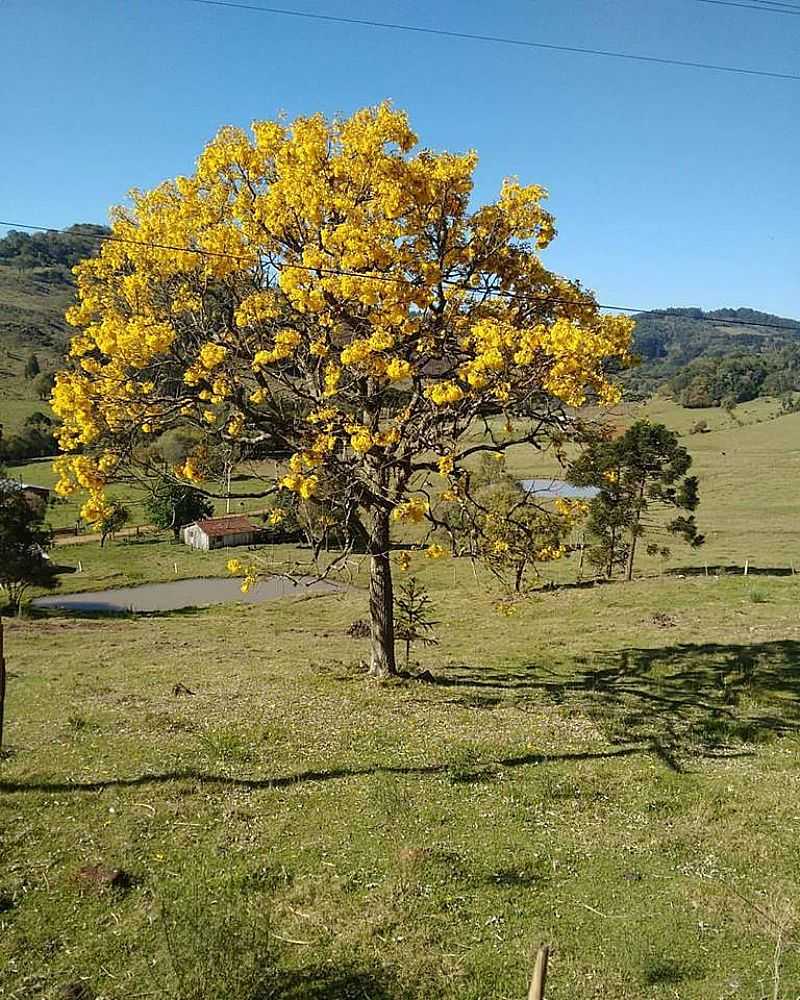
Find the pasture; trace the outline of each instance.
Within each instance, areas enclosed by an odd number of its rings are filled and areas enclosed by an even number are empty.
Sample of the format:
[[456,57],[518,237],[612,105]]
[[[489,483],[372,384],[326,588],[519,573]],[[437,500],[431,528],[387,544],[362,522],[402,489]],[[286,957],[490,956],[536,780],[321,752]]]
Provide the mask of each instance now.
[[[796,507],[800,414],[771,419],[777,404],[741,407],[738,426],[722,411],[684,411],[658,400],[648,411],[683,431],[704,415],[713,431],[684,438],[695,458],[703,498],[698,517],[709,542],[695,553],[675,547],[670,561],[644,560],[634,582],[576,586],[571,562],[556,567],[560,589],[538,591],[509,618],[497,614],[493,581],[465,561],[415,559],[412,569],[434,598],[439,645],[411,651],[415,670],[427,669],[434,679],[370,682],[360,668],[368,642],[347,632],[366,612],[363,569],[344,594],[135,617],[36,615],[6,623],[8,753],[0,763],[0,997],[21,998],[330,998],[502,1000],[525,997],[532,956],[542,940],[554,945],[547,996],[553,1000],[797,999],[800,976],[798,821],[800,693]],[[62,584],[70,591],[222,573],[227,554],[194,552],[157,536],[57,548],[59,562],[83,565]],[[515,475],[553,473],[521,453],[510,462]]]

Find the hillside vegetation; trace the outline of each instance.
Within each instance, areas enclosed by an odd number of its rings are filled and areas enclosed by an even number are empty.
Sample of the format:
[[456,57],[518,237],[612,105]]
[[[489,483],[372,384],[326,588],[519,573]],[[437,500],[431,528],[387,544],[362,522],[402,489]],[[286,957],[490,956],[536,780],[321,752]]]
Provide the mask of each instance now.
[[[622,377],[628,391],[647,396],[667,382],[686,406],[717,406],[728,396],[736,403],[762,395],[774,395],[797,387],[795,374],[800,366],[800,321],[745,308],[707,311],[693,308],[683,309],[675,308],[653,313],[644,313],[636,315],[635,349],[642,363]],[[731,358],[727,379],[709,380],[708,375],[722,358]],[[788,357],[793,371],[791,382],[778,378]],[[699,382],[686,394],[689,383],[702,374],[710,384],[701,386]],[[742,370],[759,374],[743,375]]]
[[71,269],[77,261],[96,252],[97,241],[82,235],[105,233],[104,227],[86,224],[71,227],[63,233],[39,233],[32,235],[12,231],[0,240],[0,420],[5,436],[20,432],[26,418],[38,410],[48,412],[47,404],[38,398],[32,379],[25,379],[24,374],[27,360],[34,352],[43,371],[54,371],[62,361],[69,335],[64,313],[73,300],[74,288]]
[[[492,608],[493,585],[465,560],[415,560],[412,570],[433,596],[439,644],[411,654],[436,682],[369,682],[360,667],[369,643],[347,631],[367,610],[363,569],[341,595],[130,618],[40,614],[7,626],[9,755],[0,765],[0,993],[12,999],[78,997],[250,1000],[430,1000],[523,1000],[534,948],[545,939],[554,945],[547,1000],[707,1000],[712,997],[793,997],[800,977],[800,880],[796,840],[800,711],[796,504],[793,485],[800,473],[800,413],[775,417],[775,404],[757,399],[731,414],[705,410],[710,432],[683,438],[694,454],[703,500],[697,517],[709,540],[701,551],[676,548],[671,561],[650,560],[634,582],[575,587],[574,560],[556,566],[562,589],[538,591],[509,622]],[[58,547],[59,562],[83,567],[63,582],[67,590],[221,573],[228,554],[192,552],[155,535],[105,546]],[[698,414],[659,399],[619,413],[623,423],[648,414],[686,434]],[[521,448],[509,462],[514,475],[548,474],[556,469]]]
[[[729,405],[764,396],[790,395],[800,389],[800,322],[747,308],[725,308],[706,312],[695,308],[674,308],[636,315],[635,349],[642,363],[621,377],[629,396],[647,397],[663,385],[684,406],[695,407]],[[44,371],[54,371],[60,365],[70,333],[63,316],[74,295],[72,265],[97,251],[98,240],[86,238],[109,232],[103,227],[91,224],[77,224],[64,231],[29,234],[12,231],[0,240],[0,420],[6,436],[20,432],[27,417],[38,411],[50,412],[38,397],[31,380],[23,377],[25,362],[34,351]]]

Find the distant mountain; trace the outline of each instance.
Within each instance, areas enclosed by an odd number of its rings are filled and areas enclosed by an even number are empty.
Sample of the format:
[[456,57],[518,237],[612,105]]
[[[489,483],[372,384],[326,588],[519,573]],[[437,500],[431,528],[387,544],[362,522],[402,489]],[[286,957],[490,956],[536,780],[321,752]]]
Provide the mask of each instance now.
[[[718,405],[724,400],[800,390],[800,343],[800,321],[745,308],[704,311],[698,308],[670,308],[636,315],[635,349],[642,363],[620,376],[629,396],[648,396],[666,383],[685,405]],[[75,225],[66,230],[30,234],[11,230],[0,242],[0,409],[4,397],[32,404],[21,408],[23,415],[37,400],[31,384],[22,378],[27,358],[34,351],[43,370],[56,369],[63,357],[70,332],[63,315],[74,297],[73,265],[98,251],[97,236],[109,233],[109,229],[89,223]],[[731,359],[720,379],[713,376],[721,358]]]
[[80,260],[97,252],[98,242],[94,237],[109,232],[105,227],[92,224],[77,224],[62,232],[50,231],[32,234],[11,230],[0,242],[0,352],[11,353],[38,351],[61,358],[69,334],[63,313],[74,297],[74,282],[71,268]]
[[669,308],[664,310],[637,314],[634,347],[642,363],[621,378],[629,390],[642,395],[648,395],[671,379],[688,365],[698,360],[745,355],[773,355],[783,349],[800,345],[800,320],[791,319],[747,308],[724,308],[706,312],[698,308]]

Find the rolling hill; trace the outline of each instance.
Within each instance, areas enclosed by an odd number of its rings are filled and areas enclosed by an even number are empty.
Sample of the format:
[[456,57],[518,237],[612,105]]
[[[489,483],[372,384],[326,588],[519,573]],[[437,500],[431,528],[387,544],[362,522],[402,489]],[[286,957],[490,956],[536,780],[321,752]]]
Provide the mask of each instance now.
[[[724,308],[706,312],[697,308],[673,308],[636,315],[635,349],[642,363],[621,377],[629,398],[645,398],[669,382],[675,396],[687,405],[718,405],[725,393],[701,386],[702,391],[684,392],[698,375],[705,384],[709,377],[702,360],[759,356],[764,370],[742,399],[800,389],[800,321],[745,308]],[[75,295],[71,269],[77,261],[97,251],[97,236],[109,231],[95,224],[77,224],[62,232],[28,234],[12,231],[0,240],[0,421],[6,435],[18,432],[31,413],[47,409],[24,372],[26,362],[33,351],[44,371],[56,370],[62,358],[70,332],[63,315]],[[769,378],[771,372],[798,371],[797,386],[791,380]],[[746,361],[733,367],[749,367]],[[796,350],[797,364],[791,360]]]

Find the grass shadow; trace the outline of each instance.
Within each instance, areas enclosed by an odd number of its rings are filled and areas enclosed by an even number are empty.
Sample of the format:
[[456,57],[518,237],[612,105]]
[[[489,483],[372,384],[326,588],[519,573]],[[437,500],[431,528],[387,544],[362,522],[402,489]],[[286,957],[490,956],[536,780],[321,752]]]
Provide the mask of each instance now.
[[406,995],[392,977],[379,968],[312,966],[292,972],[282,971],[276,983],[252,997],[252,1000],[362,1000],[402,1000]]
[[584,712],[596,722],[612,744],[640,741],[649,743],[662,758],[677,766],[675,754],[726,746],[736,742],[758,743],[783,735],[800,732],[800,641],[781,640],[773,642],[745,644],[682,644],[653,648],[628,648],[614,652],[602,651],[577,659],[571,667],[559,672],[533,660],[511,669],[464,665],[452,669],[449,675],[433,679],[441,687],[465,689],[465,704],[475,697],[473,689],[501,691],[516,700],[563,705]]
[[[744,566],[736,565],[709,565],[707,566],[697,566],[675,567],[665,570],[664,575],[669,576],[718,576],[743,576],[745,572]],[[748,565],[747,575],[784,577],[796,575],[791,567],[761,567]]]

